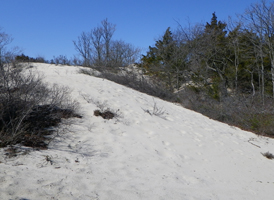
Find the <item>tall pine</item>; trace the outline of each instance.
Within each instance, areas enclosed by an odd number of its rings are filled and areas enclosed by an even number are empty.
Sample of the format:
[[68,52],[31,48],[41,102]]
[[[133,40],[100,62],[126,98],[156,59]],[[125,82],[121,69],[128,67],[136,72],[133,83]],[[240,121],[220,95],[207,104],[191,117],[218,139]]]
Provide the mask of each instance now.
[[171,32],[170,27],[168,27],[165,32],[163,36],[158,40],[156,41],[155,46],[156,47],[149,47],[149,50],[146,55],[143,55],[142,62],[143,65],[150,75],[155,75],[159,80],[163,81],[166,86],[168,90],[173,91],[174,89],[174,77],[176,65],[175,60],[174,58],[177,47]]

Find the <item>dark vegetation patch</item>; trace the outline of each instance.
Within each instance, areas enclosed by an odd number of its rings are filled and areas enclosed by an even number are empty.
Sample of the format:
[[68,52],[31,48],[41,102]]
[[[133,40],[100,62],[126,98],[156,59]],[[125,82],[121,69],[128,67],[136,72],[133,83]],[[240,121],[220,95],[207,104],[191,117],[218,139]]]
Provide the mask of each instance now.
[[[24,121],[25,124],[31,124],[31,126],[27,127],[26,130],[26,134],[21,138],[20,139],[21,143],[26,146],[33,147],[46,148],[48,139],[47,136],[52,134],[54,131],[53,127],[57,127],[59,123],[61,123],[62,119],[66,119],[74,117],[81,118],[81,116],[77,114],[71,109],[63,109],[57,106],[53,105],[40,105],[34,107],[27,118]],[[35,134],[30,134],[30,133],[34,133]]]
[[274,159],[274,155],[272,153],[268,152],[264,153],[262,153],[262,155],[269,159]]
[[143,93],[165,100],[172,102],[174,102],[178,101],[177,95],[170,91],[166,89],[164,85],[159,81],[150,77],[150,78],[146,77],[142,74],[137,72],[132,72],[124,70],[122,70],[122,74],[120,69],[113,70],[104,68],[103,70],[101,69],[95,68],[95,70],[99,70],[101,72],[96,74],[93,69],[92,69],[86,68],[88,69],[83,69],[79,72],[88,75],[94,75],[98,77],[106,79],[125,86],[136,90]]
[[[22,128],[16,136],[12,138],[11,131],[13,128],[13,124],[7,125],[11,121],[13,121],[16,116],[12,116],[12,118],[7,116],[2,118],[0,126],[2,128],[1,137],[2,135],[1,146],[20,144],[26,146],[35,148],[46,149],[48,145],[52,138],[51,136],[55,131],[58,126],[62,121],[62,119],[66,119],[74,117],[81,118],[81,116],[75,113],[75,111],[71,109],[64,109],[54,105],[39,105],[33,107],[31,111],[22,121],[20,127]],[[13,111],[15,114],[19,111],[18,107],[13,107]]]
[[229,96],[223,97],[218,100],[212,98],[203,91],[197,91],[190,88],[187,88],[183,91],[179,93],[182,105],[187,108],[195,111],[207,116],[212,119],[238,127],[244,130],[250,131],[255,133],[259,135],[270,137],[274,137],[274,101],[272,97],[266,98],[263,104],[260,95],[239,95]]
[[177,98],[175,94],[165,89],[165,88],[159,81],[158,83],[151,81],[149,82],[145,77],[141,78],[134,74],[130,74],[128,73],[124,75],[122,75],[111,73],[106,72],[101,74],[101,77],[117,83],[131,88],[146,94],[157,97],[161,99],[173,102],[175,102]]
[[17,144],[35,148],[46,149],[50,141],[54,138],[54,134],[62,120],[63,119],[67,119],[73,117],[82,117],[75,112],[76,107],[76,103],[70,100],[68,88],[63,87],[59,87],[55,85],[49,86],[41,81],[43,80],[39,75],[30,73],[24,73],[16,68],[9,66],[2,66],[0,69],[0,147],[13,146]]
[[106,111],[101,112],[100,110],[95,110],[94,113],[95,116],[100,116],[104,119],[113,119],[115,116],[116,115],[112,112],[108,110]]

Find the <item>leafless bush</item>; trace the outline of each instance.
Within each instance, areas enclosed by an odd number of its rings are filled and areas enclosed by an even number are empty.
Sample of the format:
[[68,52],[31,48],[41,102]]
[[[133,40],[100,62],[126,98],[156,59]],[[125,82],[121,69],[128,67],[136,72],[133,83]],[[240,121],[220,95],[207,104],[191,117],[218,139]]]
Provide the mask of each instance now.
[[54,56],[52,60],[51,61],[52,65],[53,64],[59,65],[57,64],[66,65],[72,65],[72,61],[68,59],[65,55],[60,55],[56,57]]
[[107,79],[114,82],[128,87],[136,90],[150,95],[156,97],[173,102],[177,100],[177,96],[173,93],[172,93],[165,89],[165,86],[158,82],[154,82],[151,80],[149,80],[145,77],[144,76],[137,73],[124,71],[124,73],[119,73],[119,71],[115,73],[107,71],[103,71],[99,77]]
[[265,98],[264,105],[260,96],[252,96],[242,95],[228,96],[218,100],[213,99],[207,95],[202,91],[197,90],[192,88],[192,89],[187,88],[181,92],[180,96],[182,104],[187,108],[194,110],[207,116],[211,118],[231,125],[239,127],[245,130],[251,131],[257,134],[267,136],[274,137],[274,106],[273,108],[274,100],[271,98]]
[[82,93],[82,97],[89,103],[92,103],[96,105],[98,109],[97,108],[94,112],[94,116],[100,116],[105,119],[112,119],[114,118],[119,121],[119,120],[117,119],[122,118],[122,114],[119,109],[117,110],[111,109],[107,101],[106,100],[104,101],[95,100],[95,99],[87,95],[83,94]]
[[51,127],[55,127],[60,123],[62,118],[77,117],[81,117],[75,113],[75,102],[71,101],[68,96],[69,92],[67,88],[58,87],[56,84],[51,87],[42,82],[42,77],[36,74],[30,73],[23,73],[19,70],[8,65],[2,65],[0,72],[0,146],[13,145],[19,143],[29,146],[36,147],[42,147],[46,148],[47,145],[45,136],[52,133]]
[[153,115],[163,118],[165,117],[163,116],[167,113],[166,112],[163,107],[159,107],[157,103],[156,103],[154,99],[153,98],[153,103],[154,101],[152,109],[148,110],[150,109],[143,109],[144,111],[152,116]]
[[91,68],[80,68],[79,71],[79,73],[91,76],[99,77],[101,74],[101,72],[95,69]]
[[161,117],[164,116],[165,112],[166,113],[163,107],[159,107],[156,102],[154,102],[153,111],[152,110],[153,115]]
[[104,112],[110,110],[109,105],[108,105],[106,100],[104,101],[97,101],[93,100],[93,103],[99,108],[101,112]]
[[165,86],[160,82],[158,80],[152,81],[154,80],[150,80],[141,73],[134,71],[126,70],[126,68],[113,68],[100,67],[100,68],[89,69],[89,68],[85,69],[81,69],[80,72],[81,73],[106,79],[114,82],[128,87],[147,94],[160,98],[165,100],[174,102],[178,100],[177,95],[167,90]]
[[87,102],[88,103],[92,103],[96,105],[100,110],[100,111],[105,112],[103,111],[109,110],[109,106],[106,100],[104,101],[102,101],[96,100],[88,95],[84,94],[81,94],[81,95]]

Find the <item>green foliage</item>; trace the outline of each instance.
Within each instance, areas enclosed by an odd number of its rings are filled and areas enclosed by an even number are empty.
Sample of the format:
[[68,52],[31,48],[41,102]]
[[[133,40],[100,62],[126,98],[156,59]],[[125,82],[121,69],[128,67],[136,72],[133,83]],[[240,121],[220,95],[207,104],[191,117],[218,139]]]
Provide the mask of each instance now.
[[[154,47],[149,47],[149,51],[142,57],[141,64],[146,70],[148,75],[155,77],[163,83],[170,91],[174,91],[174,88],[180,88],[180,92],[176,93],[186,107],[202,113],[214,119],[234,125],[238,126],[246,130],[254,131],[259,134],[273,136],[274,134],[274,124],[273,99],[269,100],[267,97],[273,95],[274,80],[273,61],[274,57],[270,50],[274,45],[274,40],[270,40],[268,35],[260,35],[259,30],[252,29],[244,24],[231,22],[228,27],[225,22],[219,21],[215,12],[214,12],[210,21],[201,28],[197,26],[186,28],[179,27],[178,32],[171,33],[170,28],[167,29],[162,37],[156,42]],[[269,21],[273,21],[269,17]]]
[[274,136],[274,115],[271,113],[248,113],[245,118],[245,120],[248,125],[248,129],[257,133],[264,135]]
[[205,27],[205,34],[208,34],[215,38],[216,40],[220,42],[223,41],[225,36],[227,32],[225,31],[226,25],[227,27],[226,23],[220,22],[222,21],[217,21],[217,17],[215,13],[216,12],[212,13],[211,24],[207,23]]
[[158,56],[160,61],[164,64],[162,65],[167,65],[172,61],[174,53],[174,47],[175,49],[174,42],[171,31],[170,32],[170,27],[168,27],[164,35],[161,40],[156,41],[155,47],[156,51],[156,55]]
[[186,65],[185,60],[186,55],[183,55],[182,50],[181,52],[181,47],[174,38],[169,26],[161,38],[161,39],[157,40],[154,47],[149,46],[149,50],[146,55],[143,55],[141,62],[141,66],[145,69],[147,74],[155,77],[165,85],[167,90],[174,91],[174,88],[179,88],[183,80],[184,80],[182,71],[183,71]]
[[173,41],[172,34],[169,27],[166,31],[164,35],[161,40],[156,41],[155,47],[153,47],[149,46],[149,50],[147,53],[147,55],[143,55],[142,59],[141,60],[145,66],[149,69],[150,64],[151,65],[158,66],[161,64],[165,65],[167,63],[172,59],[173,51]]
[[219,101],[220,99],[219,88],[218,84],[214,83],[211,87],[208,87],[208,95],[212,98]]
[[18,54],[15,58],[15,61],[20,62],[36,62],[43,63],[47,63],[47,61],[42,57],[37,57],[35,58],[27,56],[23,54],[19,55]]

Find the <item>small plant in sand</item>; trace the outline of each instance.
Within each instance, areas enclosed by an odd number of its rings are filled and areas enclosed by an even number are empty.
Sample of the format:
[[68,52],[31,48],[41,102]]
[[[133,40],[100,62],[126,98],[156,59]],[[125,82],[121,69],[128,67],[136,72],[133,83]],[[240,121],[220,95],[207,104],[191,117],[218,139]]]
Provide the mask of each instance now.
[[143,109],[144,111],[152,116],[153,115],[163,118],[165,117],[163,116],[167,113],[166,112],[163,107],[159,107],[153,98],[153,103],[154,101],[152,109],[148,110],[150,109]]
[[95,100],[95,99],[87,95],[83,94],[80,95],[89,103],[91,103],[95,104],[98,109],[94,110],[94,116],[100,116],[105,119],[110,119],[117,118],[121,117],[121,114],[119,108],[117,111],[113,111],[113,109],[110,109],[108,104],[106,100],[104,101]]
[[262,153],[262,155],[269,159],[274,159],[274,155],[272,153],[268,152],[264,153]]
[[95,110],[94,113],[95,116],[100,116],[105,119],[113,119],[115,116],[116,115],[112,112],[108,110],[103,112],[102,112],[99,110]]

